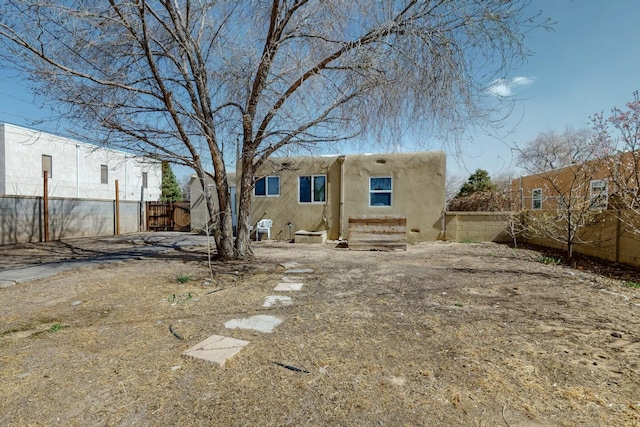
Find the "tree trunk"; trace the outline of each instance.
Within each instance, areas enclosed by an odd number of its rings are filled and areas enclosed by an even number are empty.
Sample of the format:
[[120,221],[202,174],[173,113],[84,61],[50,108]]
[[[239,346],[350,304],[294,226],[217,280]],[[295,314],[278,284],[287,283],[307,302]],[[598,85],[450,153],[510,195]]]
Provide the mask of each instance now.
[[218,213],[212,213],[212,220],[214,238],[218,257],[225,260],[237,258],[237,254],[234,248],[233,240],[232,212],[231,207],[229,186],[224,164],[220,158],[214,158],[214,180],[217,191],[217,197],[219,209]]
[[574,237],[572,223],[573,220],[569,206],[567,217],[567,249],[565,259],[565,265],[571,265],[573,248],[573,239]]
[[250,244],[250,217],[251,197],[253,185],[253,153],[243,153],[241,164],[241,178],[238,208],[237,227],[236,252],[239,258],[244,258],[252,255]]

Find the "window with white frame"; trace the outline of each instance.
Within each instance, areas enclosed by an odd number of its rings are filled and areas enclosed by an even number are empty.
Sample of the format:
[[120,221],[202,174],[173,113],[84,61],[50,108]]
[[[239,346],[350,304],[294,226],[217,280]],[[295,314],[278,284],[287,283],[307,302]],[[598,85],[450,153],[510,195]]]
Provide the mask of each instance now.
[[280,195],[280,185],[278,176],[268,176],[260,178],[255,182],[254,191],[254,196],[262,196],[264,197],[269,196],[274,197]]
[[543,209],[542,208],[542,188],[532,189],[532,209],[537,210]]
[[603,210],[607,209],[608,203],[608,188],[606,180],[592,180],[590,183],[590,208],[597,210]]
[[108,166],[106,165],[101,165],[100,169],[101,173],[101,184],[108,184]]
[[369,179],[370,207],[387,207],[392,205],[392,177],[370,177]]
[[312,175],[308,176],[299,176],[299,203],[324,203],[326,200],[326,175]]
[[47,173],[47,177],[50,178],[52,177],[52,156],[43,154],[42,157],[42,168],[43,178],[45,172]]

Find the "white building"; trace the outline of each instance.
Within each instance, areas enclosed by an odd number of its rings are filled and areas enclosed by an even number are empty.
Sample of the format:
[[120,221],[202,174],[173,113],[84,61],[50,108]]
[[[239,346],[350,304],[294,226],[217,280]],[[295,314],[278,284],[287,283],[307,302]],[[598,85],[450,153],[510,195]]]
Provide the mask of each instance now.
[[154,201],[160,198],[162,177],[161,162],[155,160],[97,146],[9,124],[0,124],[0,195],[29,196],[42,196],[44,170],[48,172],[48,192],[50,197],[89,199],[115,199],[115,181],[118,180],[119,200]]

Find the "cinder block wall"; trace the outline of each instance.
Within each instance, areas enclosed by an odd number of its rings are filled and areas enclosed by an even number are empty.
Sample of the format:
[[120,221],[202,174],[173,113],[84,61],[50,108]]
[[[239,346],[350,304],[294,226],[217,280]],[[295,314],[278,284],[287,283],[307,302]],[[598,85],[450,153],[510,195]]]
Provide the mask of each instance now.
[[508,242],[512,240],[510,236],[505,231],[505,224],[508,213],[500,212],[445,212],[445,240],[488,242]]
[[[608,210],[597,215],[589,226],[582,228],[576,241],[583,241],[588,243],[577,243],[574,247],[574,252],[614,262],[618,262],[640,268],[640,237],[632,232],[624,221],[635,221],[635,228],[640,230],[640,218],[635,218],[632,212]],[[476,241],[511,242],[511,238],[505,230],[508,213],[492,212],[445,212],[445,225],[444,240],[457,241]],[[523,241],[527,243],[560,249],[565,249],[566,245],[550,239],[538,238],[530,238]],[[536,212],[528,211],[526,215],[536,215]]]
[[[575,252],[614,262],[619,262],[640,268],[640,237],[632,232],[632,227],[627,226],[626,221],[633,221],[635,229],[640,229],[640,218],[636,218],[632,211],[625,211],[607,210],[598,214],[587,227],[583,227],[579,232],[578,237],[575,241],[582,241],[587,243],[576,243],[574,247]],[[534,238],[526,240],[527,243],[563,249],[567,248],[564,244],[547,239]],[[533,215],[537,214],[530,211],[526,215]]]

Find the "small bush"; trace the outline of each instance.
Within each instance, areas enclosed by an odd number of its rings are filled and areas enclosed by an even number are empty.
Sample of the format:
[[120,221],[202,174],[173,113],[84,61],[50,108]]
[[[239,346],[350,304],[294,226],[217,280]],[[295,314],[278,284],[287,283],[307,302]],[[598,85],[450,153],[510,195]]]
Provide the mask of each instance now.
[[191,300],[195,297],[190,293],[185,293],[187,294],[181,294],[179,295],[173,294],[167,298],[167,300],[170,304],[175,305]]
[[541,256],[536,260],[539,262],[546,265],[560,265],[562,261],[560,258],[558,258],[547,256]]
[[183,284],[188,282],[192,280],[192,277],[185,274],[182,274],[178,276],[176,280],[177,282]]
[[59,323],[54,323],[46,332],[55,333],[67,327]]
[[630,281],[626,281],[624,285],[630,288],[639,289],[640,287],[640,283],[638,282]]

